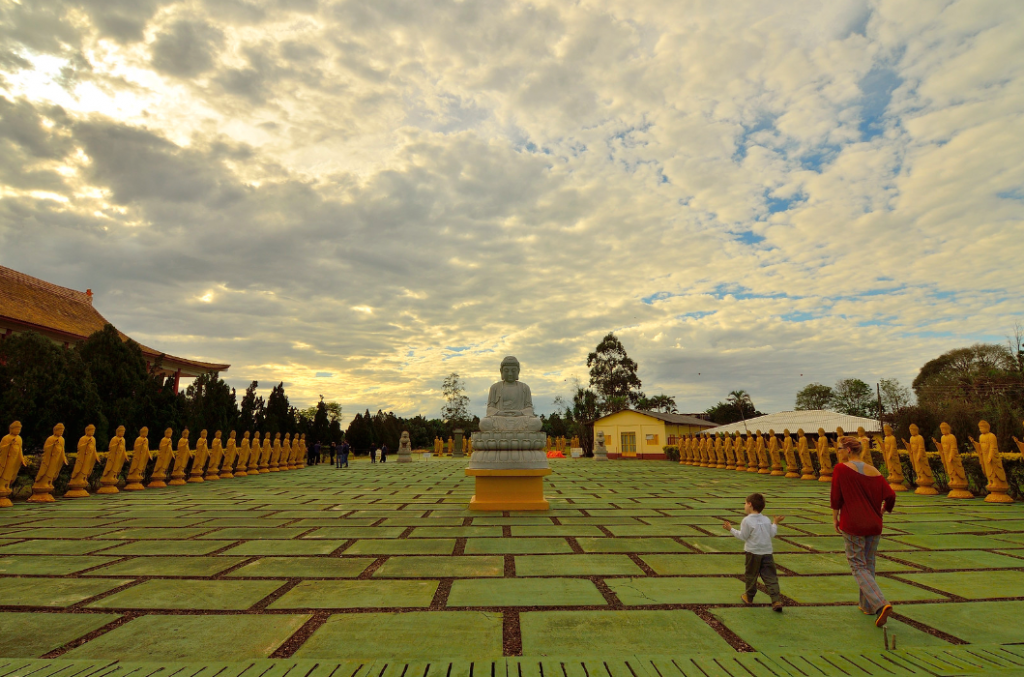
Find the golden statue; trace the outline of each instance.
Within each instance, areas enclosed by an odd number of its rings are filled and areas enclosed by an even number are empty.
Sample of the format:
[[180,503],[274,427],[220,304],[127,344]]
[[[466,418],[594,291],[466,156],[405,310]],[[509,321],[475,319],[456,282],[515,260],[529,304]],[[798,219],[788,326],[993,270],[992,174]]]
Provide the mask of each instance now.
[[1021,454],[1024,455],[1024,443],[1015,436],[1012,437]]
[[974,498],[973,493],[968,490],[968,484],[959,451],[957,438],[951,433],[951,427],[947,422],[940,423],[941,440],[932,439],[941,458],[949,480],[948,482],[950,490],[946,497],[955,499]]
[[708,467],[706,450],[707,436],[706,434],[700,434],[698,437],[696,449],[697,453],[697,461],[696,465],[699,467]]
[[861,443],[862,455],[862,461],[871,466],[874,466],[872,454],[872,447],[871,440],[863,427],[858,427],[857,432],[857,440]]
[[800,480],[816,480],[814,473],[813,464],[810,455],[808,441],[805,433],[802,428],[797,430],[797,452],[802,465]]
[[767,452],[770,460],[770,474],[773,476],[784,476],[785,472],[783,469],[777,437],[772,428],[768,433],[768,448]]
[[290,440],[290,434],[286,433],[282,442],[282,461],[280,467],[283,470],[289,470],[294,469],[292,454],[292,448]]
[[818,480],[822,482],[831,482],[831,477],[833,469],[831,458],[831,451],[826,433],[823,428],[818,428],[818,436],[815,444],[816,448],[816,452],[819,460],[819,475]]
[[78,441],[76,459],[71,478],[67,486],[67,490],[63,496],[66,498],[89,497],[87,489],[92,472],[99,457],[96,447],[95,432],[95,426],[90,424],[86,426],[85,433]]
[[801,477],[800,469],[793,446],[792,436],[788,429],[783,430],[783,445],[782,452],[786,461],[786,473],[784,477],[798,479]]
[[695,465],[696,449],[696,436],[692,433],[687,436],[686,448],[687,446],[687,456],[686,465]]
[[[838,463],[846,463],[849,459],[849,453],[845,447],[840,442],[845,435],[845,433],[841,426],[837,426],[836,431],[836,447],[835,449]],[[863,455],[870,455],[870,448],[866,448],[862,446],[862,457]]]
[[124,488],[125,491],[137,491],[146,489],[141,483],[144,478],[147,466],[152,457],[149,447],[148,438],[148,427],[142,427],[134,444],[132,455],[127,478],[127,482]]
[[986,488],[990,493],[985,497],[985,502],[1000,503],[1010,503],[1014,501],[1007,493],[1009,488],[1000,454],[996,435],[991,432],[991,427],[987,421],[979,421],[980,441],[975,441],[973,437],[968,437],[976,450],[977,454],[988,480]]
[[758,459],[758,474],[771,474],[769,461],[764,437],[760,430],[756,430],[755,435],[756,440],[755,447],[755,453]]
[[248,475],[247,471],[250,455],[250,432],[246,430],[243,434],[243,439],[239,445],[236,459],[237,463],[233,472],[234,477],[244,477]]
[[123,465],[127,459],[126,442],[124,438],[125,426],[119,426],[116,431],[115,436],[110,440],[104,468],[101,478],[101,487],[97,490],[96,494],[114,494],[119,493],[117,486]]
[[909,428],[911,435],[909,442],[904,438],[903,443],[909,455],[916,477],[915,482],[917,486],[915,493],[921,495],[935,495],[939,493],[933,486],[935,482],[927,455],[924,437],[920,435],[919,428],[916,424],[911,424]]
[[276,433],[272,445],[269,464],[268,467],[271,472],[279,472],[280,468],[279,463],[282,449],[281,448],[281,433]]
[[209,458],[209,452],[207,436],[207,429],[202,429],[196,443],[196,447],[193,453],[193,462],[191,468],[190,475],[187,481],[189,483],[200,483],[204,482],[204,475],[206,464]]
[[222,432],[218,430],[214,434],[214,439],[210,447],[209,458],[204,479],[207,481],[219,481],[221,474],[221,467],[224,457],[224,452],[222,438]]
[[172,437],[173,431],[171,428],[167,428],[159,444],[155,465],[149,482],[146,488],[162,488],[167,486],[167,477],[174,455]]
[[733,443],[733,447],[736,458],[736,467],[734,468],[736,471],[745,472],[747,468],[747,460],[743,438],[738,431],[734,436]]
[[52,493],[54,489],[53,480],[68,461],[65,452],[65,443],[63,437],[65,426],[59,422],[53,429],[53,433],[45,442],[39,468],[32,489],[33,494],[27,502],[36,503],[55,502]]
[[22,429],[22,425],[19,421],[15,421],[9,425],[9,433],[0,440],[0,507],[9,507],[13,505],[9,498],[12,492],[11,486],[23,466],[28,465],[23,453],[23,443],[20,433]]
[[188,439],[190,434],[187,428],[182,431],[174,458],[174,464],[171,476],[172,479],[166,484],[173,486],[180,486],[186,484],[186,468],[190,459],[193,457],[193,452],[190,447]]
[[236,444],[236,432],[233,430],[229,432],[229,436],[224,453],[221,470],[220,479],[229,479],[234,477],[233,470],[234,464],[236,460],[238,451]]
[[271,436],[269,432],[264,435],[263,444],[260,456],[259,469],[261,473],[270,473],[270,463],[273,452]]
[[725,456],[725,468],[727,469],[736,470],[736,458],[733,449],[733,439],[726,433],[722,447],[722,450]]
[[259,465],[259,458],[262,453],[260,441],[260,433],[254,430],[250,453],[248,460],[247,471],[248,475],[260,474]]
[[746,436],[745,449],[748,473],[757,473],[759,461],[756,454],[756,443],[753,435],[748,431]]
[[300,469],[306,467],[307,454],[307,450],[305,440],[305,434],[302,434],[300,438],[300,443],[298,455]]
[[715,436],[714,441],[715,469],[725,469],[727,461],[724,449],[724,439],[728,436],[724,436],[721,433]]
[[882,452],[886,466],[889,472],[887,480],[893,490],[897,492],[908,490],[904,484],[905,479],[903,474],[901,461],[898,453],[897,440],[890,425],[887,424],[882,428],[885,436],[882,442]]

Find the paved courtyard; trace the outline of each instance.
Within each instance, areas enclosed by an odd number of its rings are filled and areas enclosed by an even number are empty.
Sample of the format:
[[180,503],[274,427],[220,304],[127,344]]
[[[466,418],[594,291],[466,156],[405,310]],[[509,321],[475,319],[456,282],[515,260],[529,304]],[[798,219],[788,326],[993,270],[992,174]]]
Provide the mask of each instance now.
[[[550,513],[471,513],[465,508],[474,489],[463,461],[434,459],[405,465],[356,463],[345,471],[326,466],[188,486],[15,507],[0,512],[0,657],[163,663],[174,661],[241,662],[270,658],[363,666],[377,662],[498,661],[504,657],[725,655],[882,652],[882,633],[856,607],[857,591],[842,554],[842,540],[832,532],[826,484],[656,462],[554,461],[548,486]],[[967,644],[1016,655],[994,645],[1024,642],[1024,505],[999,506],[903,494],[888,523],[879,558],[880,585],[897,608],[887,632],[897,637],[899,649],[924,656]],[[787,608],[783,614],[772,613],[763,594],[747,609],[740,603],[743,544],[721,529],[722,519],[740,522],[744,497],[754,490],[767,495],[767,515],[787,515],[775,545]]]

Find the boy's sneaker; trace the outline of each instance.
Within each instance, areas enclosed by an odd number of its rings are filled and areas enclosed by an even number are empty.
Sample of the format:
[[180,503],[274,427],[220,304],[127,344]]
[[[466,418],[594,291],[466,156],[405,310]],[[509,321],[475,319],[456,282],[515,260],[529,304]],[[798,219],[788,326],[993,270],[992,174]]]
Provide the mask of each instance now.
[[772,610],[775,612],[779,612],[780,614],[783,610],[783,604],[781,601],[777,601],[772,604]]
[[746,593],[745,593],[740,596],[740,597],[742,601],[745,605],[749,605],[753,603],[749,597],[748,597]]
[[886,624],[888,616],[892,613],[892,605],[887,604],[877,613],[877,617],[875,623],[876,627],[882,627]]

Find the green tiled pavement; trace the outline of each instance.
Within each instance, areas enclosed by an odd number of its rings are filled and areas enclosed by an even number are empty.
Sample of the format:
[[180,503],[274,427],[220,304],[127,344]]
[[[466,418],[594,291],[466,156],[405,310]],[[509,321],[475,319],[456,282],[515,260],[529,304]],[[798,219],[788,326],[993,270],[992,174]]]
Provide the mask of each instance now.
[[[442,664],[445,677],[497,674],[498,665],[485,662],[521,650],[517,677],[593,675],[564,656],[602,656],[600,674],[619,677],[679,674],[650,656],[686,653],[697,674],[719,674],[729,655],[729,674],[830,674],[827,660],[801,671],[777,656],[768,668],[733,650],[742,643],[795,656],[838,648],[834,628],[843,628],[843,649],[879,651],[882,633],[856,607],[858,592],[845,559],[842,538],[832,533],[826,484],[650,462],[553,461],[545,489],[553,509],[544,513],[475,513],[466,508],[473,489],[462,460],[434,460],[407,465],[355,463],[348,471],[322,466],[296,471],[36,506],[18,503],[0,516],[0,654],[28,659],[69,648],[62,658],[137,661],[160,667],[179,661],[220,661],[210,675],[236,660],[252,665],[274,654],[309,666],[293,674],[327,675],[345,660],[349,677],[401,677],[403,671],[428,677]],[[1020,598],[1024,597],[1024,505],[998,506],[903,494],[886,524],[877,565],[881,587],[896,605],[897,618],[889,623],[909,661],[931,661],[950,636],[966,642],[1024,643]],[[743,543],[721,530],[721,521],[741,521],[743,498],[754,490],[768,496],[769,512],[788,516],[775,544],[782,592],[791,602],[781,615],[768,610],[760,593],[753,608],[742,607]],[[1008,666],[1006,652],[992,655],[988,672]],[[270,662],[256,674],[278,675]]]

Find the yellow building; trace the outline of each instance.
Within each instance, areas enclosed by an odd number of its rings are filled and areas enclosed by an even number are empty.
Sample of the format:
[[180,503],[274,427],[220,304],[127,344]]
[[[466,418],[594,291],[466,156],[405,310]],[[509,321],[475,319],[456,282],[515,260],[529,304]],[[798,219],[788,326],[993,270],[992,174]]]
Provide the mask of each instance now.
[[698,433],[717,424],[690,415],[628,410],[622,410],[596,420],[594,424],[595,437],[598,431],[604,432],[608,458],[666,459],[663,446],[670,445],[677,445],[680,436],[692,433]]

